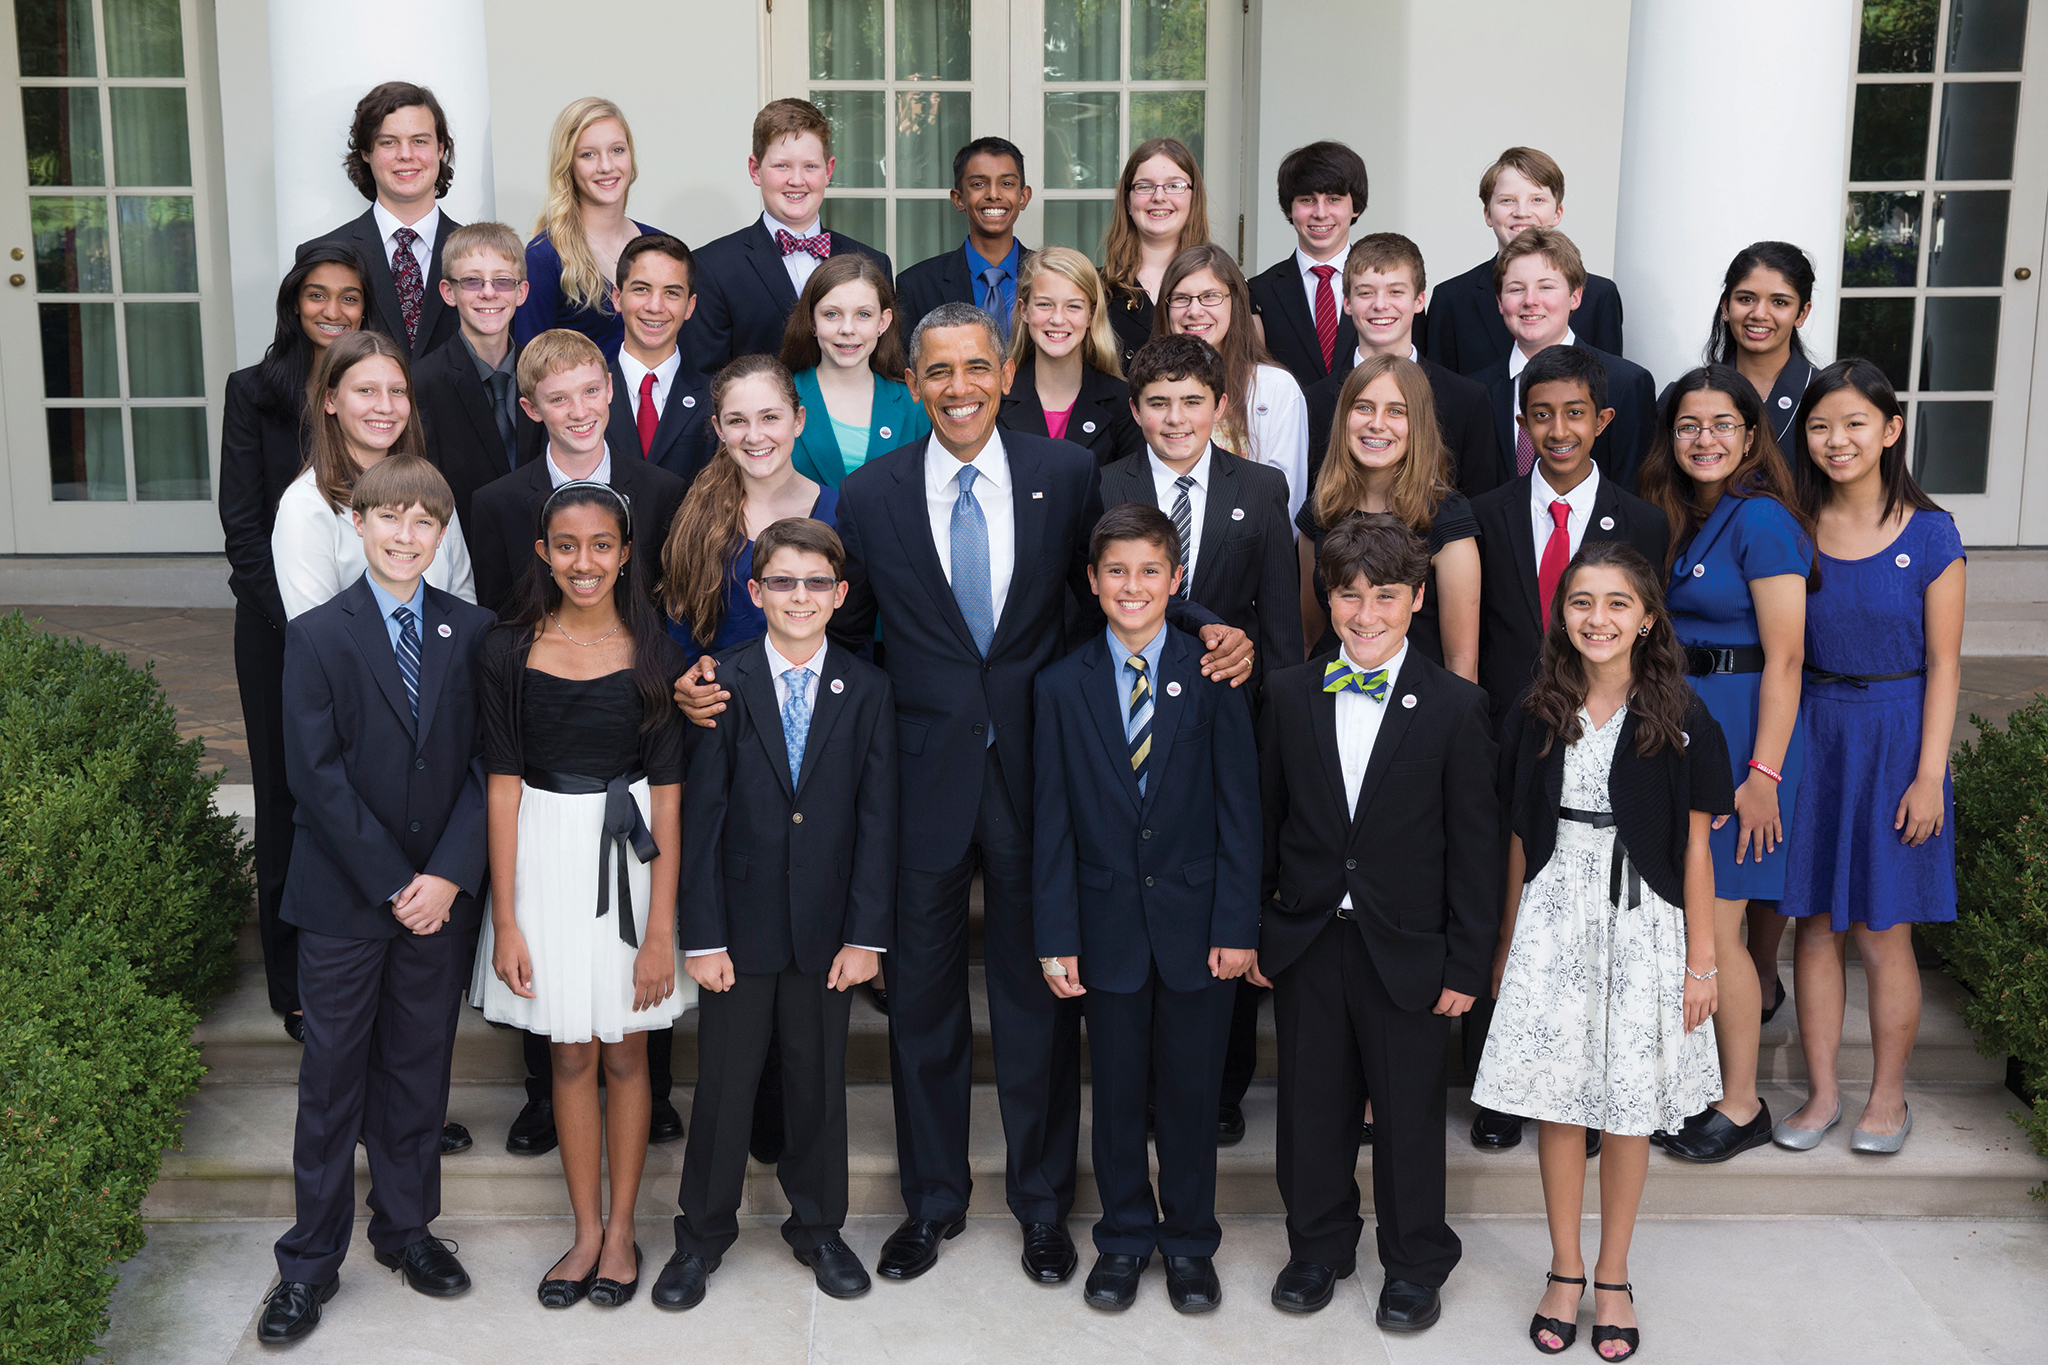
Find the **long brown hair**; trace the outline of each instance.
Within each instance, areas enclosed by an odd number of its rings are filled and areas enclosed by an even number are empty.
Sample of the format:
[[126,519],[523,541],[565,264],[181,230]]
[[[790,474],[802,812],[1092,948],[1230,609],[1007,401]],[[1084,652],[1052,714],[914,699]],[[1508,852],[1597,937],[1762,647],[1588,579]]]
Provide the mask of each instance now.
[[1127,290],[1138,290],[1137,275],[1142,259],[1141,242],[1131,216],[1129,197],[1138,167],[1155,156],[1165,156],[1187,177],[1191,185],[1187,218],[1182,228],[1177,250],[1183,251],[1210,240],[1206,193],[1200,166],[1191,149],[1177,138],[1161,137],[1146,140],[1131,152],[1117,181],[1117,202],[1103,241],[1103,278],[1109,285]]
[[350,509],[355,483],[361,472],[349,450],[337,416],[326,411],[326,401],[335,395],[349,372],[360,363],[379,356],[398,365],[406,390],[409,409],[403,430],[385,455],[426,455],[418,408],[412,392],[409,358],[405,350],[381,331],[357,330],[337,338],[320,355],[311,384],[307,408],[308,450],[305,465],[313,470],[315,486],[331,509],[339,513]]
[[1582,655],[1573,644],[1565,624],[1565,604],[1576,576],[1586,568],[1609,567],[1623,571],[1649,616],[1649,633],[1636,638],[1631,649],[1631,693],[1627,703],[1636,720],[1636,752],[1646,758],[1668,747],[1681,750],[1685,747],[1683,724],[1693,693],[1686,679],[1684,654],[1664,608],[1661,573],[1627,542],[1587,540],[1566,569],[1555,592],[1536,676],[1523,707],[1550,732],[1538,755],[1547,755],[1559,739],[1570,746],[1582,737],[1579,713],[1590,690]]
[[1389,512],[1420,535],[1429,532],[1435,510],[1453,490],[1449,458],[1435,415],[1433,392],[1426,373],[1408,357],[1373,354],[1351,372],[1340,390],[1332,431],[1313,494],[1315,522],[1326,530],[1361,508],[1366,494],[1368,474],[1349,451],[1349,414],[1366,388],[1381,376],[1392,375],[1406,407],[1409,434],[1406,448],[1387,499]]
[[[715,455],[694,480],[672,524],[662,552],[662,584],[658,599],[669,618],[686,624],[699,644],[708,644],[723,621],[728,573],[745,540],[746,483],[737,458],[729,450],[721,435]],[[778,387],[794,414],[802,410],[790,370],[774,357],[755,353],[737,358],[718,373],[711,387],[712,420],[717,425],[725,397],[738,382],[756,376],[766,377]]]
[[780,356],[782,365],[794,373],[820,366],[823,352],[815,328],[815,312],[828,294],[842,285],[858,281],[867,283],[875,290],[880,308],[892,314],[891,325],[880,334],[868,360],[873,373],[901,384],[909,367],[903,346],[901,320],[897,315],[897,296],[888,275],[871,258],[860,252],[846,252],[829,258],[814,269],[786,325]]
[[1214,274],[1230,297],[1231,322],[1217,349],[1224,361],[1229,402],[1217,424],[1222,431],[1225,445],[1245,458],[1255,459],[1247,416],[1251,408],[1257,366],[1276,363],[1259,335],[1245,277],[1227,250],[1206,241],[1183,251],[1172,260],[1162,276],[1153,325],[1153,338],[1175,335],[1167,302],[1177,287],[1193,274],[1206,270]]
[[1117,337],[1109,318],[1102,279],[1091,261],[1081,252],[1068,247],[1046,246],[1025,259],[1019,269],[1016,304],[1007,358],[1020,363],[1035,350],[1025,317],[1040,277],[1055,274],[1072,284],[1088,302],[1091,318],[1081,340],[1082,363],[1117,378],[1123,378]]
[[1812,519],[1802,507],[1762,403],[1751,383],[1734,366],[1716,363],[1692,369],[1670,386],[1659,408],[1659,423],[1638,480],[1638,495],[1664,511],[1671,531],[1664,564],[1666,573],[1705,522],[1709,512],[1698,503],[1698,483],[1680,468],[1673,431],[1682,399],[1696,392],[1726,393],[1752,439],[1723,488],[1723,497],[1765,497],[1776,501],[1796,519],[1811,544],[1814,531]]

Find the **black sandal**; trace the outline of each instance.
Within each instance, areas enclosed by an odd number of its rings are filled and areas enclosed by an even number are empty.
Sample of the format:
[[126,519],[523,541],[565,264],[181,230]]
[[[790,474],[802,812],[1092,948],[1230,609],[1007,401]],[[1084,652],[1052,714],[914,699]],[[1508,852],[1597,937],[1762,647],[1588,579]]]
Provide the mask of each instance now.
[[[1538,1314],[1533,1316],[1529,1332],[1532,1342],[1538,1350],[1546,1354],[1559,1354],[1574,1344],[1576,1336],[1576,1320],[1568,1322]],[[1587,1282],[1584,1277],[1573,1278],[1557,1276],[1553,1273],[1546,1272],[1546,1283],[1558,1283],[1577,1284],[1583,1288]],[[1546,1330],[1559,1338],[1559,1344],[1555,1346],[1546,1345],[1538,1335]]]
[[[1606,1361],[1617,1362],[1631,1359],[1639,1348],[1640,1342],[1639,1328],[1596,1324],[1593,1328],[1591,1342],[1594,1352]],[[1627,1283],[1616,1285],[1594,1282],[1594,1289],[1615,1292],[1626,1292],[1634,1303],[1632,1285]],[[1610,1356],[1600,1352],[1600,1346],[1609,1341],[1618,1341],[1628,1347],[1627,1352]]]
[[1782,979],[1782,974],[1774,975],[1775,998],[1772,1003],[1761,1011],[1761,1023],[1768,1024],[1787,1000],[1787,991]]

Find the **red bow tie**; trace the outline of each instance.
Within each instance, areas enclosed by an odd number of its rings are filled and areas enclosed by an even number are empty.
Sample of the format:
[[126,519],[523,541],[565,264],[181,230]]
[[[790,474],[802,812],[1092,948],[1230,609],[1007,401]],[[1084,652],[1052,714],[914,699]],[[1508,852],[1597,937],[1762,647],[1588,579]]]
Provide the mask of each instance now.
[[782,255],[787,256],[806,251],[821,262],[831,255],[831,241],[829,233],[820,232],[808,237],[798,237],[784,229],[776,229],[776,239]]

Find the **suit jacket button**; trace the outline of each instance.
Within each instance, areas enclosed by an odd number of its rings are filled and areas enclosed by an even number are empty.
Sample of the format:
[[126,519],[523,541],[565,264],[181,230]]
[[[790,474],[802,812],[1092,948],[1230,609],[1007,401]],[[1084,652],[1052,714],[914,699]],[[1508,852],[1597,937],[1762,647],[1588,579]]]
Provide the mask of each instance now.
[[801,812],[795,812],[792,816],[792,823],[801,824],[804,818]]
[[977,723],[971,727],[972,733],[978,736],[984,734],[985,730],[985,725]]
[[1148,875],[1145,879],[1145,885],[1151,888],[1154,884],[1154,878]]
[[425,758],[417,758],[415,764],[416,770],[424,770],[427,766]]
[[1153,832],[1149,828],[1141,831],[1141,837],[1148,840],[1153,836]]
[[1346,870],[1356,870],[1357,864],[1356,859],[1347,859],[1345,864]]
[[410,832],[418,832],[421,830],[421,826],[420,822],[412,822],[409,826]]

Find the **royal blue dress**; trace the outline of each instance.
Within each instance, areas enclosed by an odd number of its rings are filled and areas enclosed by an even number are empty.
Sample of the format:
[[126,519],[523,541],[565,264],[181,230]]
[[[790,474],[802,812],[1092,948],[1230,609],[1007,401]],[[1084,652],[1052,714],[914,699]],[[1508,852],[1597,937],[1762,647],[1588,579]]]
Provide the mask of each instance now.
[[[1720,648],[1758,647],[1761,641],[1750,585],[1753,580],[1780,575],[1807,576],[1815,549],[1795,518],[1773,498],[1723,496],[1674,563],[1666,602],[1676,634],[1683,645]],[[1779,900],[1784,886],[1788,844],[1801,837],[1792,816],[1804,766],[1804,735],[1797,717],[1781,769],[1784,779],[1777,792],[1785,839],[1758,864],[1754,851],[1738,866],[1740,821],[1732,815],[1710,838],[1715,870],[1715,896],[1724,899]],[[1688,679],[1724,732],[1736,788],[1748,778],[1757,732],[1762,673],[1696,675]]]
[[[1781,913],[1794,917],[1827,915],[1835,933],[1860,923],[1878,931],[1903,923],[1947,923],[1956,919],[1955,817],[1950,777],[1943,774],[1944,827],[1919,847],[1907,846],[1893,826],[1899,803],[1919,770],[1926,677],[1918,673],[1904,679],[1864,684],[1808,680],[1802,710],[1807,733],[1807,777],[1789,825],[1789,858]],[[1897,539],[1878,554],[1852,562],[1820,555],[1821,586],[1808,600],[1806,659],[1808,668],[1863,676],[1925,669],[1924,593],[1949,565],[1966,556],[1952,517],[1939,510],[1915,510]]]
[[[562,285],[563,262],[547,234],[536,235],[527,245],[526,260],[529,288],[527,300],[515,312],[513,327],[514,341],[522,347],[545,330],[565,328],[581,332],[599,345],[609,364],[615,362],[623,342],[623,320],[606,300],[596,307],[577,307],[565,296]],[[633,220],[642,235],[658,232],[658,228]]]
[[[765,614],[752,600],[748,587],[752,574],[754,541],[748,540],[742,544],[729,569],[725,610],[713,639],[708,642],[696,641],[687,623],[671,619],[666,621],[669,634],[685,650],[692,661],[707,653],[715,653],[758,638],[766,633]],[[836,529],[837,489],[821,485],[817,499],[808,515]]]

